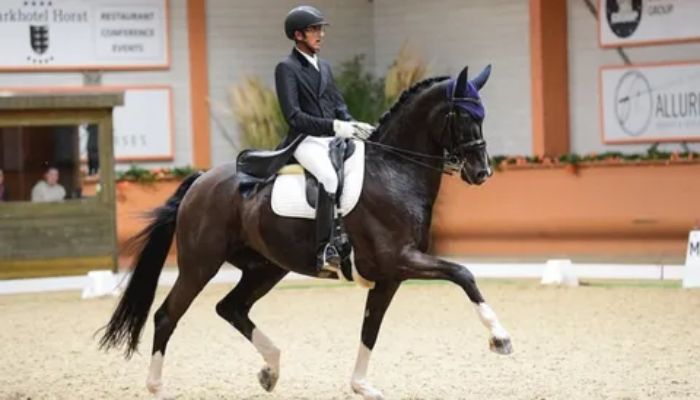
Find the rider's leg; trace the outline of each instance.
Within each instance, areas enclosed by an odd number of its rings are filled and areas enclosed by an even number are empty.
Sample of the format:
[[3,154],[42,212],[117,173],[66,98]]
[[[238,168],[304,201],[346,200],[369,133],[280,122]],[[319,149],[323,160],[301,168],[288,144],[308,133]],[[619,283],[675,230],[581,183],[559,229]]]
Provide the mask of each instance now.
[[335,206],[336,201],[335,196],[338,184],[338,179],[329,157],[328,144],[331,138],[321,138],[310,136],[300,143],[293,155],[301,165],[316,177],[319,182],[319,189],[316,207],[317,265],[318,269],[325,268],[338,269],[341,261],[339,252],[333,244],[336,240],[339,233],[336,227],[335,221],[336,217]]
[[326,269],[337,270],[342,262],[339,250],[335,245],[337,232],[336,227],[335,194],[331,194],[326,191],[323,184],[319,184],[316,205],[316,224],[317,260],[317,267],[319,270],[324,268]]
[[307,170],[316,177],[320,184],[324,186],[326,191],[330,194],[336,194],[338,183],[338,179],[329,157],[329,143],[332,138],[328,137],[321,137],[307,136],[298,146],[294,153],[296,160]]

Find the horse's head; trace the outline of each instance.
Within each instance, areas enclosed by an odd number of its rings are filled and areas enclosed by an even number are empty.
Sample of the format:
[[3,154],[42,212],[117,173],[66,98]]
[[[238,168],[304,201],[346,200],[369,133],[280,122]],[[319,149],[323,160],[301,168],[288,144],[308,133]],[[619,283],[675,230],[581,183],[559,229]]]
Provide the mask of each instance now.
[[486,143],[483,138],[482,131],[482,123],[485,117],[485,109],[479,95],[479,91],[488,80],[491,70],[490,64],[472,80],[468,80],[468,67],[464,68],[456,79],[449,80],[447,86],[448,103],[450,108],[447,115],[446,130],[446,139],[444,145],[450,156],[458,163],[462,179],[470,184],[481,184],[492,175],[489,156],[486,150]]

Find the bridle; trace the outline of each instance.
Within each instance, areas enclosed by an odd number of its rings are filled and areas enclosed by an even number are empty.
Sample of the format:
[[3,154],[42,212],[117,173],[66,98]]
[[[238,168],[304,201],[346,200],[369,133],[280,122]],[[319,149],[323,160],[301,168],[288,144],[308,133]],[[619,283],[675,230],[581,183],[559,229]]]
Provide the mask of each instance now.
[[[476,139],[463,143],[455,144],[454,137],[455,133],[454,122],[458,115],[457,108],[460,108],[471,114],[470,109],[464,105],[469,104],[479,105],[483,107],[480,100],[476,98],[466,97],[455,97],[454,93],[450,93],[448,100],[450,107],[449,111],[445,116],[445,124],[441,135],[440,144],[446,153],[442,156],[437,156],[408,150],[393,146],[367,140],[363,141],[369,145],[374,146],[405,160],[417,165],[449,175],[460,171],[464,163],[463,159],[465,154],[472,151],[483,150],[487,144],[483,138]],[[437,168],[432,165],[419,160],[421,159],[442,161],[443,168]],[[445,144],[445,136],[447,136],[448,142]]]
[[[466,107],[460,105],[463,104],[476,104],[481,106],[480,99],[464,97],[451,97],[448,101],[450,105],[450,110],[447,114],[442,136],[441,143],[446,152],[446,156],[445,169],[449,171],[459,171],[464,161],[459,161],[464,159],[466,154],[473,151],[482,150],[486,147],[486,141],[482,138],[475,139],[464,143],[457,143],[454,137],[455,131],[453,126],[455,119],[458,114],[456,109],[461,108],[470,114],[470,110]],[[447,143],[444,143],[445,131],[449,131]]]

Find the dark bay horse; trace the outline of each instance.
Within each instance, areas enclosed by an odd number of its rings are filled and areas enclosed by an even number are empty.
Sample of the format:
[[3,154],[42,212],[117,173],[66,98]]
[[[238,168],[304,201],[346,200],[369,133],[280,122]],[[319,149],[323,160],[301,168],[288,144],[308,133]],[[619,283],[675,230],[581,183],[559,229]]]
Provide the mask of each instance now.
[[[492,174],[481,128],[485,112],[478,94],[491,72],[488,66],[474,79],[468,80],[466,67],[455,80],[445,77],[427,79],[406,91],[392,108],[381,118],[379,126],[367,141],[364,184],[359,203],[343,220],[353,243],[355,268],[363,277],[376,283],[367,296],[359,353],[351,380],[352,390],[369,400],[383,397],[366,379],[368,363],[385,312],[401,283],[409,279],[439,279],[454,282],[464,290],[484,325],[490,330],[490,349],[503,355],[511,352],[510,337],[482,296],[470,271],[462,266],[427,255],[432,214],[444,167],[448,158],[468,184],[481,184]],[[100,344],[106,348],[126,345],[127,358],[136,349],[153,300],[159,276],[173,238],[177,234],[179,277],[154,316],[155,330],[147,388],[160,398],[166,397],[162,381],[162,366],[168,340],[193,300],[227,260],[242,271],[240,282],[216,305],[216,312],[249,340],[261,354],[265,365],[257,376],[264,390],[272,391],[278,379],[280,350],[249,318],[249,309],[290,271],[317,277],[330,277],[326,271],[322,276],[315,269],[314,222],[309,220],[278,217],[271,209],[271,185],[264,186],[255,196],[244,198],[239,191],[235,165],[231,163],[186,178],[166,204],[153,211],[153,220],[135,239],[140,248],[128,286],[106,328]]]

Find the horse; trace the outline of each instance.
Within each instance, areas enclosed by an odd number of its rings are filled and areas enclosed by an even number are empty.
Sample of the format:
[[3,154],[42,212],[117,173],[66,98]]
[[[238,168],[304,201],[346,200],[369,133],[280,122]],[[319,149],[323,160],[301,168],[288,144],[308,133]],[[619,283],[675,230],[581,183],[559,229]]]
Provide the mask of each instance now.
[[[485,111],[478,92],[490,77],[490,64],[470,81],[466,66],[455,79],[445,76],[426,79],[409,88],[380,119],[377,127],[366,140],[364,183],[357,206],[342,219],[353,246],[355,268],[360,275],[375,284],[367,293],[359,352],[351,379],[351,389],[365,399],[380,399],[384,396],[366,379],[368,363],[385,313],[401,283],[408,279],[447,280],[460,286],[474,306],[478,316],[490,333],[489,348],[498,354],[510,354],[512,349],[510,336],[478,289],[473,275],[466,267],[428,255],[432,211],[443,173],[448,165],[468,184],[481,185],[492,173],[482,129]],[[179,320],[199,293],[226,261],[243,271],[236,286],[214,307],[217,313],[252,343],[262,357],[264,365],[258,374],[259,383],[267,391],[273,391],[280,374],[280,350],[249,317],[250,308],[291,271],[312,277],[337,278],[335,273],[315,270],[314,221],[276,216],[271,208],[271,184],[263,185],[254,196],[242,196],[234,162],[186,177],[164,205],[153,210],[150,224],[131,240],[141,248],[135,259],[130,280],[100,340],[101,348],[124,347],[127,360],[137,348],[141,333],[153,301],[158,279],[172,241],[176,238],[179,275],[166,298],[154,314],[155,329],[147,385],[148,390],[159,398],[168,398],[162,379],[162,370],[167,344]]]

